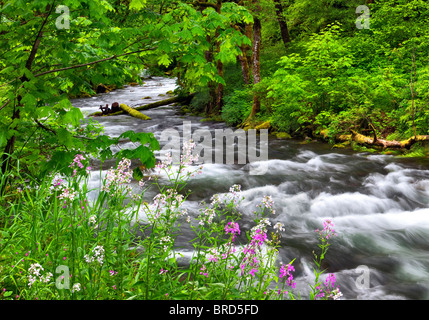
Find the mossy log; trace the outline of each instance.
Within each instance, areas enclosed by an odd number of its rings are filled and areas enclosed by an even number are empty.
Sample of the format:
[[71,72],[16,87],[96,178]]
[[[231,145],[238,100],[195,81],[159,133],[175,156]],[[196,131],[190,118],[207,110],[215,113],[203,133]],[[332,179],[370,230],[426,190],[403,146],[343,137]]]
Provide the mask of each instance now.
[[[182,103],[186,104],[190,102],[195,95],[196,94],[190,94],[186,96],[178,96],[148,104],[133,108],[135,109],[133,110],[144,111],[142,110],[147,110],[170,104],[177,103]],[[112,116],[121,115],[127,113],[124,111],[118,111],[120,112],[111,113],[105,116]],[[88,116],[102,116],[104,115],[100,112],[96,112],[96,113],[91,114]]]
[[136,118],[143,120],[151,120],[151,118],[138,111],[137,110],[130,107],[124,104],[120,104],[120,108],[124,111],[128,113],[130,115]]
[[352,131],[352,140],[360,144],[364,144],[373,146],[377,146],[381,147],[385,149],[387,148],[402,149],[410,149],[414,144],[418,142],[429,141],[429,135],[417,135],[405,140],[400,141],[392,140],[388,140],[377,138],[375,135],[373,138],[365,136],[354,131]]
[[[391,140],[381,139],[376,136],[370,137],[363,135],[351,129],[351,135],[340,135],[335,137],[335,140],[340,142],[353,141],[356,143],[363,145],[372,146],[382,147],[384,149],[390,148],[395,149],[410,149],[415,143],[420,142],[429,141],[429,135],[417,135],[405,140],[399,141],[395,140]],[[321,130],[320,135],[325,138],[328,138],[328,134],[326,130]]]

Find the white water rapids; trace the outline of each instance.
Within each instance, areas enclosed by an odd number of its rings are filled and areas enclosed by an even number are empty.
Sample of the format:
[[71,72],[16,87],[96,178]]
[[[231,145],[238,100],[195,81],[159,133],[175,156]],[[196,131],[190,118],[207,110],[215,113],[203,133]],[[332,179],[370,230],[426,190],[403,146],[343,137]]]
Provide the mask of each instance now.
[[[265,164],[269,169],[265,175],[253,176],[249,174],[249,165],[208,164],[204,168],[203,173],[190,182],[189,187],[193,192],[186,203],[188,210],[196,215],[199,202],[203,200],[208,201],[214,193],[226,193],[233,184],[241,184],[245,198],[240,207],[243,214],[242,228],[252,227],[252,213],[265,195],[271,195],[275,203],[276,214],[270,217],[273,226],[277,221],[286,225],[279,257],[285,264],[295,258],[297,290],[305,293],[308,288],[307,284],[312,278],[312,251],[317,249],[317,235],[314,230],[322,227],[323,219],[333,218],[338,236],[333,239],[324,266],[329,273],[334,273],[345,299],[429,299],[429,161],[414,159],[400,159],[389,156],[358,153],[347,150],[331,150],[329,145],[320,143],[300,144],[300,141],[269,139],[269,159]],[[116,137],[126,130],[153,132],[157,138],[165,128],[182,129],[183,121],[192,121],[192,130],[225,128],[224,124],[204,121],[200,118],[180,115],[174,106],[165,106],[143,112],[151,117],[152,121],[143,121],[126,116],[96,118],[105,128],[105,133]],[[117,102],[134,106],[165,99],[159,95],[175,88],[175,79],[154,78],[149,80],[142,86],[125,88],[91,98],[73,100],[73,105],[80,108],[85,113],[97,112],[100,105]],[[94,186],[100,182],[97,171],[91,182]],[[186,243],[186,228],[182,241]],[[149,95],[153,99],[141,100]],[[154,195],[148,194],[149,200]]]

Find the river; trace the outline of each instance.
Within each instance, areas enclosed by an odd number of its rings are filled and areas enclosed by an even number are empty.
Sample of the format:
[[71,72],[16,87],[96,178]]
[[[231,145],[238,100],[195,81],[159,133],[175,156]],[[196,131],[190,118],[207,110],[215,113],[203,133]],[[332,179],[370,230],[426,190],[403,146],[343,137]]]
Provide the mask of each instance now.
[[[270,195],[275,203],[276,214],[270,217],[273,225],[281,221],[286,226],[278,259],[286,264],[295,258],[297,290],[305,293],[313,276],[312,251],[317,249],[317,235],[314,230],[322,227],[323,219],[333,218],[338,236],[332,239],[324,266],[329,273],[334,273],[344,299],[429,299],[429,159],[396,158],[392,156],[353,152],[347,149],[332,149],[328,144],[320,143],[303,144],[295,140],[280,140],[270,137],[268,144],[268,169],[265,175],[250,175],[247,165],[223,164],[209,164],[204,166],[203,173],[192,180],[188,187],[193,191],[186,204],[190,212],[195,212],[199,202],[203,200],[208,201],[213,194],[227,192],[233,184],[241,184],[245,199],[239,207],[243,215],[243,226],[251,226],[252,212],[264,195]],[[96,118],[105,128],[105,133],[115,137],[128,130],[153,132],[158,139],[162,131],[169,128],[174,128],[181,132],[185,120],[192,122],[192,131],[199,129],[213,130],[226,128],[223,123],[204,121],[197,117],[181,115],[174,106],[165,106],[143,112],[153,120],[145,121],[126,116]],[[176,87],[175,80],[155,77],[146,81],[142,86],[130,86],[90,98],[76,99],[71,102],[86,114],[98,111],[99,106],[116,102],[134,106],[165,99],[164,95]],[[100,181],[94,174],[91,183],[95,186]],[[182,240],[186,242],[186,231]]]

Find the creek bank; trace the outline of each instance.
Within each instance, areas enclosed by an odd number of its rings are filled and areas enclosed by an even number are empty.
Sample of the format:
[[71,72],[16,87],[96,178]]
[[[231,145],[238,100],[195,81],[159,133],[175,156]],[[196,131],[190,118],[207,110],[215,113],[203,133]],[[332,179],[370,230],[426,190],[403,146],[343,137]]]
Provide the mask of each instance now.
[[[351,148],[356,151],[360,151],[363,149],[369,152],[390,155],[408,156],[429,158],[429,135],[417,135],[401,141],[383,139],[377,136],[374,129],[373,137],[368,137],[352,129],[350,134],[337,135],[332,138],[329,134],[327,129],[313,129],[311,125],[308,134],[302,134],[293,138],[303,139],[302,144],[321,141],[331,144],[333,149],[338,149]],[[254,129],[259,130],[268,129],[270,134],[278,139],[292,139],[292,136],[287,132],[278,131],[271,125],[270,121],[263,121],[252,124],[246,123],[243,127],[244,130]],[[421,146],[416,148],[412,148],[420,142]]]

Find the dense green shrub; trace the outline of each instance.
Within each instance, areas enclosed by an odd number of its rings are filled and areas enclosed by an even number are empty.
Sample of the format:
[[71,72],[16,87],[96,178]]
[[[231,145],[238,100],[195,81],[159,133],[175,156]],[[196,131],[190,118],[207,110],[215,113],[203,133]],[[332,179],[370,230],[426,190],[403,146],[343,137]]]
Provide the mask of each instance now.
[[226,122],[229,125],[233,126],[237,125],[241,123],[249,116],[251,108],[252,100],[252,92],[248,89],[241,90],[236,90],[225,98],[224,106],[222,110],[222,120]]

